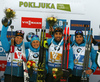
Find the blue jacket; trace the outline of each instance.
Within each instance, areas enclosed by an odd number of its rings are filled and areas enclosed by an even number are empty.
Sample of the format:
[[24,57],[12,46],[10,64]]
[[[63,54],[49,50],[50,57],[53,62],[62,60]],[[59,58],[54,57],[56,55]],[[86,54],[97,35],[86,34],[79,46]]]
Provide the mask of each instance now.
[[[9,53],[10,49],[11,41],[8,41],[7,36],[6,38],[8,26],[7,27],[3,26],[2,28],[1,35],[1,42],[4,49],[6,53]],[[19,77],[23,77],[23,65],[19,67],[13,67],[12,75],[15,76]],[[6,66],[5,74],[7,74],[11,75],[11,66]],[[25,49],[28,49],[29,47],[29,42],[23,44],[25,44]],[[18,44],[20,45],[16,45],[14,46],[21,47],[23,43],[23,42],[22,40],[22,43]],[[26,55],[26,59],[28,56],[29,55]],[[7,63],[8,63],[8,62],[7,61]]]
[[[69,55],[69,62],[68,69],[69,67],[72,71],[73,69],[74,64],[73,61],[73,53],[72,48],[70,48]],[[49,58],[48,54],[48,50],[46,53],[46,68],[49,73],[53,72],[52,71],[52,68],[54,67],[49,67],[48,64],[48,56]],[[51,38],[47,40],[48,44],[49,47],[51,43],[51,42],[54,37]],[[54,40],[53,39],[53,44],[58,45],[60,43],[58,43]],[[63,42],[64,44],[63,40],[60,46],[63,46]]]
[[[89,63],[88,67],[89,67],[91,70],[92,68],[94,73],[97,67],[96,63],[95,62],[96,54],[93,47],[92,46],[90,54]],[[72,74],[76,76],[81,76],[82,74],[82,70],[80,70],[73,68],[73,70]],[[85,47],[86,42],[84,38],[83,43],[80,44],[80,45],[76,43],[75,39],[72,44],[72,48],[74,44],[75,45],[81,47]],[[90,59],[92,61],[92,65],[90,67]],[[75,68],[75,63],[74,66]],[[74,53],[74,55],[75,55],[75,54]],[[84,54],[84,56],[85,56],[85,55]],[[75,60],[75,57],[74,58]],[[88,76],[89,76],[89,75],[88,74]]]

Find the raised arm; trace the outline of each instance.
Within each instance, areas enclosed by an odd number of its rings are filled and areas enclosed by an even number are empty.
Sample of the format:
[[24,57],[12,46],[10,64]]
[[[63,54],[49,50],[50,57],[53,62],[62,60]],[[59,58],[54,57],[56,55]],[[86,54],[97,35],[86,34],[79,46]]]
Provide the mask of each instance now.
[[6,52],[8,52],[10,49],[10,44],[12,44],[8,41],[7,37],[7,33],[8,25],[6,28],[3,24],[1,34],[1,42],[3,47]]

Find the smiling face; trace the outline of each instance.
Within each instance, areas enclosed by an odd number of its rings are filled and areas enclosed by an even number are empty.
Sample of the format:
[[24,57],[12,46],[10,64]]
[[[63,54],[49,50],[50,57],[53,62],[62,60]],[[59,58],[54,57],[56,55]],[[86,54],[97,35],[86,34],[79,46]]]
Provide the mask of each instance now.
[[20,36],[16,36],[15,39],[14,39],[16,44],[20,44],[23,40],[24,39]]
[[83,36],[81,35],[76,35],[75,39],[76,41],[76,43],[81,44],[83,41]]
[[34,40],[34,42],[33,40],[31,44],[33,48],[38,48],[40,44],[41,43],[37,40]]
[[64,35],[60,32],[56,32],[55,34],[54,32],[54,36],[56,41],[60,41],[62,39],[62,35]]

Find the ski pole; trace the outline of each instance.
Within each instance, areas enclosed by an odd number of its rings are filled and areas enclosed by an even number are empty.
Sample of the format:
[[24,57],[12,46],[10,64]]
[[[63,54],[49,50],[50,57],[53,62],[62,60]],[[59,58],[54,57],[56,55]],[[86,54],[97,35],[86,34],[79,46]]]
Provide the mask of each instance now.
[[88,26],[89,25],[84,25],[85,31],[85,40],[86,38],[86,29]]
[[[29,76],[27,72],[28,68],[27,70],[27,65],[26,61],[23,61],[23,65],[24,75],[24,82],[29,82]],[[22,55],[24,60],[26,60],[25,49],[24,41],[23,40],[22,51]]]
[[65,47],[66,43],[66,28],[67,30],[66,26],[64,29],[64,24],[67,22],[63,22],[63,28],[64,32],[63,30],[64,37],[63,41],[64,39],[63,50],[62,57],[61,62],[62,60],[61,68],[64,69],[65,64],[64,59],[65,61],[65,57],[66,49],[65,50],[66,46]]
[[12,36],[10,49],[11,57],[11,82],[12,82],[12,78],[13,68],[13,59],[14,47],[14,43],[13,32],[14,26],[12,25],[10,26],[11,30],[11,36]]
[[67,36],[68,39],[66,40],[68,40],[66,48],[67,52],[66,55],[67,53],[67,64],[66,69],[68,69],[69,58],[69,54],[70,44],[70,37],[69,32],[69,28],[68,26],[67,32],[68,38]]
[[40,30],[41,29],[36,29],[36,36],[37,34]]
[[44,78],[45,80],[44,76],[45,66],[45,58],[46,52],[44,46],[45,48],[44,44],[45,42],[44,41],[45,37],[46,33],[45,35],[46,31],[45,29],[41,29],[41,35],[40,48],[39,56],[38,69],[37,78],[37,82],[44,82]]
[[85,71],[88,70],[89,57],[91,49],[91,40],[92,30],[91,28],[91,33],[89,30],[88,32],[86,44],[85,53],[84,61],[83,66],[83,70],[82,74],[81,81],[86,82],[87,80],[87,73],[86,75]]

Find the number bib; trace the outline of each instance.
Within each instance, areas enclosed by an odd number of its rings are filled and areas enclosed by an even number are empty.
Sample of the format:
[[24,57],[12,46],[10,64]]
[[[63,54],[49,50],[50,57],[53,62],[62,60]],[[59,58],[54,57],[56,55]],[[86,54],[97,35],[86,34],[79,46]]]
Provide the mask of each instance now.
[[33,60],[36,64],[36,68],[35,66],[34,70],[37,71],[38,67],[39,56],[39,52],[34,52],[29,49],[29,60]]
[[57,45],[55,45],[52,43],[49,48],[49,52],[48,65],[51,67],[60,67],[61,66],[61,62],[62,52],[63,46],[60,46],[56,54],[55,51],[57,47]]
[[22,57],[22,47],[15,47],[15,51],[16,52],[7,54],[7,66],[11,66],[11,54],[13,54],[13,60],[12,58],[13,63],[13,65],[12,63],[13,67],[23,66],[22,65],[22,60],[23,62]]
[[75,45],[71,48],[73,48],[73,52],[74,56],[73,54],[74,58],[74,69],[82,70],[83,68],[83,64],[85,52],[85,47],[75,46]]

